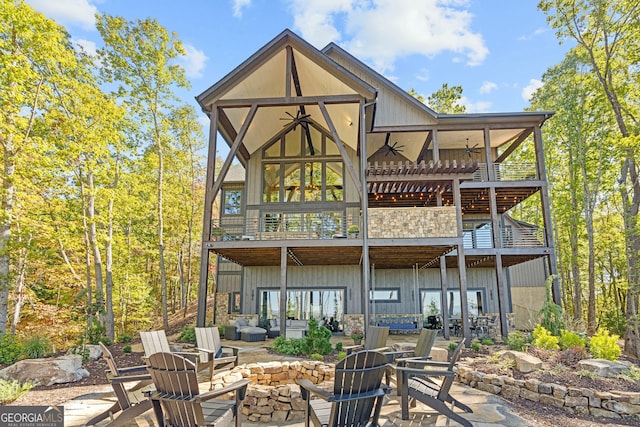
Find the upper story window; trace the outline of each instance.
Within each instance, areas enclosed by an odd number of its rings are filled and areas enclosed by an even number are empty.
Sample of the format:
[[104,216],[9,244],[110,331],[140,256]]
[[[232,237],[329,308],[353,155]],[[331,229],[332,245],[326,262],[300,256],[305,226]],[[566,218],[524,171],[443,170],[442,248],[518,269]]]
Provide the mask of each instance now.
[[344,201],[344,166],[336,145],[331,138],[309,123],[309,135],[302,126],[298,126],[267,145],[263,150],[263,192],[262,201],[268,203],[284,202],[286,203],[340,201]]
[[223,215],[240,215],[242,206],[242,189],[225,189],[223,198],[224,202]]

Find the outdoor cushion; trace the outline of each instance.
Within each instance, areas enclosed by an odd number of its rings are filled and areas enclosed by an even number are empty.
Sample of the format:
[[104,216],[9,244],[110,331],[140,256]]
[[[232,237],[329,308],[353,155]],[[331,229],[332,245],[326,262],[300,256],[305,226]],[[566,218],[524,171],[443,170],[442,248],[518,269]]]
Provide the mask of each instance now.
[[238,317],[240,318],[236,318],[236,325],[238,328],[242,328],[250,325],[247,319],[242,317]]

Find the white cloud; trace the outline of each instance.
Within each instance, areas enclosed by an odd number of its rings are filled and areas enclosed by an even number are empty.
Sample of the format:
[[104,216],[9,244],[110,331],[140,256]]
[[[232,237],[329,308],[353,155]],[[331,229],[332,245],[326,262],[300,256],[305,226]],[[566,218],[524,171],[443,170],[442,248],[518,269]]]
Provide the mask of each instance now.
[[487,94],[498,88],[497,84],[493,82],[488,81],[484,81],[479,90],[480,94]]
[[95,28],[95,15],[99,10],[92,4],[90,0],[26,0],[26,3],[38,11],[53,19],[58,23],[65,26],[71,25],[75,25],[87,30],[91,30]]
[[457,105],[464,105],[466,108],[466,113],[485,113],[490,111],[492,103],[488,101],[473,101],[466,97],[467,96],[462,95]]
[[80,46],[84,51],[86,53],[92,56],[96,56],[97,52],[97,47],[95,42],[83,39],[75,39],[73,40],[75,44]]
[[534,32],[528,35],[523,35],[519,37],[518,36],[518,40],[526,41],[534,39],[536,37],[549,31],[549,29],[544,27],[539,27],[534,30]]
[[543,86],[543,84],[540,80],[536,79],[530,79],[529,84],[522,89],[521,95],[523,99],[527,102],[530,102],[531,98],[537,89],[538,89]]
[[202,77],[202,73],[206,62],[208,58],[204,53],[204,52],[187,43],[183,43],[186,55],[180,58],[180,61],[186,71],[186,76],[193,78],[197,78]]
[[242,9],[245,8],[249,7],[251,4],[251,0],[233,0],[233,16],[237,18],[243,17],[242,16]]
[[[347,50],[357,57],[370,59],[376,69],[381,72],[393,70],[394,63],[398,58],[417,54],[432,57],[447,51],[452,52],[471,66],[482,62],[489,53],[481,34],[473,32],[471,28],[472,15],[465,9],[470,2],[463,0],[376,0],[367,2],[363,5],[355,0],[289,0],[294,14],[294,25],[301,33],[304,38],[320,48],[330,42],[342,42]],[[341,31],[345,36],[345,40],[341,40]]]

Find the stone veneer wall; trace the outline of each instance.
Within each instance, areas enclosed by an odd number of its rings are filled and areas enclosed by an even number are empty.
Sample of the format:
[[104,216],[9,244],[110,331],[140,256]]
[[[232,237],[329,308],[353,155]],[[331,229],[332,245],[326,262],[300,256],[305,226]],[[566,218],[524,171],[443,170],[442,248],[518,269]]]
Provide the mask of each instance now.
[[364,324],[364,314],[345,314],[343,318],[343,329],[345,337],[349,337],[354,329],[358,329],[361,331],[365,331]]
[[452,206],[442,206],[444,207],[400,208],[368,208],[368,232],[369,238],[384,238],[457,237],[458,233],[456,214],[456,208]]
[[229,325],[229,293],[222,292],[216,293],[215,304],[215,323],[218,325]]
[[544,383],[535,379],[519,380],[503,375],[485,374],[459,364],[456,379],[460,382],[470,386],[490,393],[507,397],[517,397],[560,408],[572,414],[583,416],[587,415],[617,419],[632,419],[640,422],[640,393],[612,391],[605,391],[568,387],[552,383]]
[[255,363],[236,367],[229,371],[220,372],[214,375],[212,383],[213,389],[220,389],[229,384],[244,378],[251,379],[241,410],[244,418],[252,422],[259,422],[263,423],[293,421],[304,421],[305,404],[301,396],[300,388],[294,380],[305,378],[316,384],[333,381],[335,373],[335,365],[317,361],[286,361],[279,362]]

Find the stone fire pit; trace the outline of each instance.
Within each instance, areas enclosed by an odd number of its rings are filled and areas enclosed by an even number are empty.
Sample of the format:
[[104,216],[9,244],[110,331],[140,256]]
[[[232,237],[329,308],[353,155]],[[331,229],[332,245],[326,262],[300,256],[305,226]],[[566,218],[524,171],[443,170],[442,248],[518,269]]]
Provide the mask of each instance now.
[[251,379],[241,411],[246,419],[253,422],[269,422],[300,421],[304,420],[304,403],[301,397],[300,387],[296,384],[295,379],[305,378],[316,384],[334,380],[335,365],[316,361],[285,361],[278,362],[255,363],[236,367],[231,370],[215,374],[213,378],[213,389],[221,389],[226,385],[244,378]]

